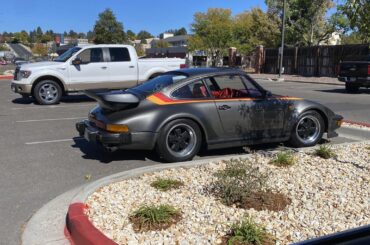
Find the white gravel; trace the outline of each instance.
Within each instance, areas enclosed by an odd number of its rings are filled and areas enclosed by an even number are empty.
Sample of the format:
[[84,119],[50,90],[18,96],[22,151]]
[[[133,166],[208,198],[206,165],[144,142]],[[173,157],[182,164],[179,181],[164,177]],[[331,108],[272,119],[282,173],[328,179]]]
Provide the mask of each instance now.
[[[108,185],[98,190],[90,196],[86,202],[89,208],[87,214],[94,225],[110,238],[120,244],[216,244],[220,242],[220,238],[227,232],[231,224],[240,220],[246,214],[252,216],[256,222],[266,227],[267,231],[276,237],[278,244],[283,244],[300,241],[364,225],[370,224],[370,143],[356,143],[347,145],[336,145],[332,146],[337,156],[336,160],[332,159],[325,160],[307,153],[297,152],[297,163],[291,167],[281,168],[268,164],[270,158],[257,153],[249,155],[260,167],[261,171],[270,171],[269,185],[272,190],[282,192],[292,199],[292,203],[282,211],[278,212],[267,211],[245,210],[226,206],[212,196],[206,195],[203,188],[212,181],[214,172],[225,167],[225,162],[211,163],[200,167],[172,169],[148,174]],[[166,230],[141,233],[135,233],[128,219],[129,215],[142,204],[169,204],[181,209],[183,216],[182,220]],[[174,178],[184,182],[185,186],[180,189],[162,192],[155,189],[149,184],[158,177]]]

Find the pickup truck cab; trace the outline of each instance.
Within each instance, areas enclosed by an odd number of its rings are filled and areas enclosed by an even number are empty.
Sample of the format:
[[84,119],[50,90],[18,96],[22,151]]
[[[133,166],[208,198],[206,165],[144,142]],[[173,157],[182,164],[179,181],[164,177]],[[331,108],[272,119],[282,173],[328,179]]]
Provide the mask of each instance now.
[[64,53],[53,61],[41,62],[20,65],[15,69],[14,78],[11,85],[11,89],[25,97],[32,96],[41,104],[55,104],[59,102],[62,96],[72,92],[76,92],[91,89],[123,89],[135,86],[162,73],[173,70],[185,67],[185,60],[177,58],[166,58],[140,59],[137,55],[136,50],[131,45],[107,45],[93,45],[82,47],[73,47]]
[[349,61],[341,62],[340,65],[340,70],[338,78],[339,81],[345,82],[346,91],[349,92],[356,92],[358,91],[360,87],[370,87],[370,54],[367,61]]

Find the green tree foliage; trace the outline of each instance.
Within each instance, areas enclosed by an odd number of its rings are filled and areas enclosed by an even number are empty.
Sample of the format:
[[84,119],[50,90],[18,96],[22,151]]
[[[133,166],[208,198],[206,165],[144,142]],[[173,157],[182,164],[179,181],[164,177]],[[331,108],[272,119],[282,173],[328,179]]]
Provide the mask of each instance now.
[[94,42],[98,44],[107,43],[105,44],[116,43],[122,43],[126,41],[126,37],[123,29],[123,25],[122,23],[117,21],[116,18],[111,9],[106,9],[105,11],[99,14],[99,17],[95,24],[94,29],[94,35],[95,37]]
[[262,45],[268,47],[277,47],[279,42],[280,33],[279,26],[279,20],[276,15],[265,13],[259,8],[255,8],[250,11],[246,11],[242,13],[235,16],[233,28],[233,46],[237,47],[239,51],[243,53],[247,53],[255,49],[256,45]]
[[127,30],[126,34],[128,39],[132,41],[136,39],[136,34],[131,30]]
[[156,48],[166,48],[170,47],[170,44],[167,42],[163,40],[159,40],[155,42],[153,46]]
[[171,29],[164,32],[169,33],[171,33],[175,35],[173,36],[186,35],[187,35],[187,31],[185,27],[183,27],[179,29]]
[[147,31],[143,30],[141,30],[137,35],[137,39],[142,40],[142,39],[146,39],[153,38],[153,35]]
[[370,0],[346,0],[344,3],[338,6],[338,12],[346,16],[348,20],[348,24],[354,33],[356,33],[352,36],[359,40],[363,43],[370,43]]
[[48,50],[46,46],[44,44],[40,43],[36,43],[32,49],[32,53],[40,56],[46,56],[48,52]]
[[14,37],[13,42],[17,43],[19,42],[25,44],[29,43],[28,42],[29,36],[27,32],[23,30],[24,31],[14,33]]
[[[287,0],[286,13],[286,43],[296,45],[311,45],[316,44],[324,39],[329,37],[328,33],[333,31],[332,26],[328,26],[325,16],[328,9],[334,6],[332,0]],[[281,17],[283,9],[283,0],[265,0],[268,7],[268,13],[276,14]]]
[[232,41],[233,37],[232,32],[233,20],[231,14],[231,10],[228,9],[212,8],[208,9],[207,13],[195,13],[194,17],[194,21],[192,25],[192,30],[194,34],[189,40],[189,50],[202,50],[206,51],[209,56],[213,57],[212,62],[214,63],[211,65],[215,66],[217,61],[220,60],[227,51],[227,49]]

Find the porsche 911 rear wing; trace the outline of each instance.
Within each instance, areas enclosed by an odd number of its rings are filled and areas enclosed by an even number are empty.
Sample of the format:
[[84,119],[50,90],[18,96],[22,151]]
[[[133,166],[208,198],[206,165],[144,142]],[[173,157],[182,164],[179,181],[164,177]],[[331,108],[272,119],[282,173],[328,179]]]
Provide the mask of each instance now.
[[114,111],[136,107],[140,102],[139,98],[133,94],[125,92],[119,91],[121,92],[103,92],[103,93],[92,90],[86,90],[84,91],[83,91],[87,96],[97,101],[100,106],[104,109]]

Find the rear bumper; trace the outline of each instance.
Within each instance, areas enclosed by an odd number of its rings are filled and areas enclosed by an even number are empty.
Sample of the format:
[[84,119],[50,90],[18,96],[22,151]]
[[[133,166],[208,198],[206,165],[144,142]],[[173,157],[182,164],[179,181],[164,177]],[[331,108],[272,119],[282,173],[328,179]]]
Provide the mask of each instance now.
[[97,143],[102,145],[106,148],[117,149],[125,149],[148,150],[152,150],[154,147],[157,134],[152,132],[141,132],[119,133],[111,133],[92,126],[87,119],[86,120],[76,123],[76,128],[79,133],[79,135],[84,137],[88,141],[93,143]]
[[328,124],[327,138],[331,138],[336,137],[339,135],[334,131],[340,127],[343,121],[343,117],[339,115],[335,115],[335,116],[331,118],[331,119],[328,123]]
[[27,84],[20,84],[12,82],[11,85],[11,89],[14,93],[27,94],[31,94],[32,86],[33,85]]
[[370,86],[370,77],[350,77],[342,76],[338,76],[338,80],[343,82],[357,84],[364,86]]

